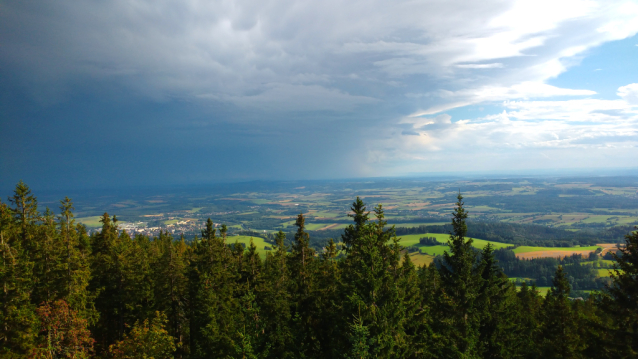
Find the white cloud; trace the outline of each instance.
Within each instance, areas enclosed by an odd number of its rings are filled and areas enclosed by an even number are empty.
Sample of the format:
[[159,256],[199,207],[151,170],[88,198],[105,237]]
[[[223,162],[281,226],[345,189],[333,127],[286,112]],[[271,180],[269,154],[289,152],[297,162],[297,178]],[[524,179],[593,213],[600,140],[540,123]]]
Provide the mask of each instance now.
[[617,94],[622,98],[629,104],[634,106],[638,106],[638,83],[633,83],[628,85],[620,87],[618,90]]
[[499,86],[484,86],[479,88],[458,90],[454,92],[450,91],[439,91],[437,96],[447,103],[437,105],[423,111],[412,114],[411,117],[415,117],[434,114],[456,108],[478,103],[517,99],[544,98],[560,96],[584,96],[597,94],[591,90],[568,89],[560,88],[540,82],[523,82],[509,87]]
[[[399,171],[408,171],[409,167],[402,167],[401,163],[412,163],[412,167],[443,166],[444,160],[463,155],[464,170],[483,170],[521,166],[522,162],[540,167],[582,166],[587,167],[596,164],[606,166],[630,166],[634,164],[632,157],[638,156],[638,109],[632,105],[638,89],[637,83],[618,88],[618,95],[623,99],[605,100],[590,98],[566,100],[527,100],[505,101],[503,112],[478,118],[455,121],[447,113],[434,116],[406,117],[397,122],[403,131],[386,140],[385,147],[395,149],[384,157],[382,163]],[[512,158],[512,154],[519,154],[518,163]],[[404,133],[416,134],[419,136],[400,136]],[[600,153],[604,153],[610,158],[601,158]],[[461,170],[461,168],[447,168],[447,170]],[[486,162],[486,158],[491,158],[492,163]]]
[[476,69],[487,69],[498,68],[502,68],[504,67],[502,63],[490,63],[486,64],[459,64],[455,66],[459,68]]

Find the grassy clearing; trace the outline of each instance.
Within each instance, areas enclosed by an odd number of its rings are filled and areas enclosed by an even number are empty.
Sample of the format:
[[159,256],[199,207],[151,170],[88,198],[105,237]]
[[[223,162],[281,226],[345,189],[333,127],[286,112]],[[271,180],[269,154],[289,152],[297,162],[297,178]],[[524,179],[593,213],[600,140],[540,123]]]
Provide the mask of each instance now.
[[416,253],[410,253],[410,258],[414,265],[418,267],[424,265],[428,266],[433,261],[435,257],[433,256],[414,252]]
[[[407,235],[401,236],[401,244],[404,246],[415,246],[419,247],[419,239],[423,237],[433,237],[445,247],[447,248],[447,242],[449,238],[449,234],[429,233],[425,233],[423,234],[419,234]],[[490,243],[497,249],[505,248],[513,246],[512,244],[489,241],[478,239],[473,238],[473,246],[477,248],[481,249]],[[438,247],[437,245],[432,247]]]
[[[417,246],[422,253],[432,256],[441,255],[447,250],[449,250],[447,243],[450,236],[446,234],[430,233],[425,233],[423,234],[418,234],[401,236],[401,240],[400,244],[404,246]],[[479,239],[473,239],[473,245],[475,248],[482,249],[489,243],[493,245],[495,249],[505,248],[514,246],[510,244],[490,241]],[[419,239],[423,237],[433,237],[442,245],[430,246],[423,246],[419,244]]]
[[309,223],[311,224],[306,224],[306,225],[305,229],[308,230],[312,231],[320,229],[327,226],[327,224],[317,223]]
[[536,287],[536,288],[540,295],[544,297],[548,295],[547,294],[551,287]]
[[272,245],[266,242],[263,238],[259,237],[243,236],[231,236],[227,238],[226,243],[231,244],[237,243],[242,243],[246,245],[246,250],[249,247],[251,238],[252,238],[253,242],[257,248],[257,251],[262,259],[266,259],[266,254],[268,251],[263,247],[267,246],[272,247]]
[[167,220],[163,222],[166,225],[170,225],[175,224],[180,221],[178,219],[175,219],[171,220]]
[[102,223],[100,222],[101,216],[93,216],[89,217],[80,217],[75,219],[77,223],[78,222],[81,223],[87,227],[91,228],[102,227]]
[[610,273],[613,273],[613,269],[600,268],[596,270],[598,274],[598,277],[610,277]]

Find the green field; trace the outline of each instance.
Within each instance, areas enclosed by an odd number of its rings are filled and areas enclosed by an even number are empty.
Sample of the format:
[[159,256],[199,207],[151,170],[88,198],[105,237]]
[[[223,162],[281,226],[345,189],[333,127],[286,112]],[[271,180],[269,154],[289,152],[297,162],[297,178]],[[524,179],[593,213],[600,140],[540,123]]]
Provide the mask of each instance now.
[[[433,237],[439,242],[447,248],[447,242],[449,238],[449,234],[431,233],[425,233],[421,234],[406,235],[400,236],[401,240],[401,245],[406,246],[415,246],[423,248],[419,244],[420,238],[425,237]],[[488,243],[490,243],[497,249],[505,248],[513,246],[512,244],[489,241],[478,239],[473,238],[473,246],[482,249]]]
[[[616,262],[613,260],[612,260],[599,259],[596,263],[608,265],[612,265]],[[592,265],[596,262],[592,261],[585,261],[580,263],[583,265]]]
[[598,276],[601,277],[609,277],[610,275],[611,272],[612,274],[614,270],[613,269],[603,268],[599,268],[598,270],[597,268]]
[[272,247],[272,245],[266,242],[263,238],[259,237],[243,236],[231,236],[227,237],[226,244],[233,244],[237,242],[240,243],[244,243],[246,246],[246,250],[249,247],[251,238],[252,238],[253,242],[257,248],[257,251],[262,259],[266,259],[266,254],[268,251],[263,247],[267,246]]
[[[449,222],[436,222],[432,223],[402,223],[394,224],[396,228],[407,228],[423,226],[436,225],[442,225],[449,224]],[[392,223],[387,224],[392,226]]]
[[309,223],[311,224],[306,224],[306,230],[308,230],[312,231],[320,229],[326,226],[326,224],[318,223]]
[[542,251],[594,251],[601,247],[597,246],[573,247],[541,247],[525,246],[521,246],[513,249],[514,253],[524,253]]
[[[443,255],[444,252],[449,249],[447,242],[449,238],[449,234],[428,233],[423,234],[417,234],[401,236],[400,244],[405,247],[412,246],[418,247],[421,253],[434,256],[439,255]],[[478,239],[473,239],[473,245],[475,248],[482,249],[489,243],[493,245],[495,249],[507,248],[512,246],[511,244],[489,241]],[[423,246],[418,243],[421,237],[433,237],[442,245],[432,246]]]
[[102,222],[101,224],[100,220],[103,216],[93,216],[89,217],[84,217],[76,218],[75,221],[81,223],[87,227],[91,228],[95,228],[102,227]]

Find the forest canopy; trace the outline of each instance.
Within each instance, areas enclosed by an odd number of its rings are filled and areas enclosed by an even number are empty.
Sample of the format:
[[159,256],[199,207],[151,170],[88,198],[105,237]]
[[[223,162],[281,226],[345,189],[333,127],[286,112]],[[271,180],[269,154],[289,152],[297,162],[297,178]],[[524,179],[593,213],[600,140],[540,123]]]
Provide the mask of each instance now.
[[[512,260],[489,244],[479,251],[472,247],[471,229],[460,192],[449,225],[448,251],[429,266],[415,266],[392,225],[388,227],[382,204],[370,210],[358,196],[349,208],[352,222],[339,238],[330,239],[321,251],[311,247],[304,215],[297,215],[294,237],[289,243],[281,231],[275,236],[272,248],[262,259],[253,241],[247,246],[232,242],[225,225],[217,229],[210,218],[200,236],[190,241],[163,231],[153,238],[140,234],[133,237],[118,228],[118,218],[105,212],[101,218],[102,229],[88,236],[86,228],[74,220],[72,200],[64,197],[55,213],[48,208],[42,212],[29,187],[21,181],[7,203],[0,202],[0,297],[0,355],[4,358],[328,358],[601,358],[634,357],[638,354],[638,232],[629,232],[617,255],[609,284],[585,300],[570,298],[569,262],[555,262],[556,269],[550,276],[551,288],[545,297],[524,281],[520,290],[505,274],[504,265]],[[480,233],[489,233],[490,228],[483,226]]]

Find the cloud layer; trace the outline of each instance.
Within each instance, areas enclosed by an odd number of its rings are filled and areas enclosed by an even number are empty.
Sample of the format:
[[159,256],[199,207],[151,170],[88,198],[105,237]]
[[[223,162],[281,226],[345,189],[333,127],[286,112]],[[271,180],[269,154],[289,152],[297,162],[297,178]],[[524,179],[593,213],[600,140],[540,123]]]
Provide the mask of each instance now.
[[[638,32],[638,5],[633,1],[441,1],[300,1],[285,0],[257,1],[139,0],[96,2],[54,1],[6,1],[0,14],[1,64],[10,82],[7,91],[19,90],[44,109],[74,101],[80,92],[108,98],[118,107],[118,95],[158,104],[190,103],[194,112],[158,122],[144,119],[145,126],[190,129],[193,136],[207,126],[233,129],[226,140],[240,141],[247,136],[292,136],[291,125],[301,133],[313,132],[319,126],[330,126],[330,130],[314,132],[332,138],[316,139],[313,151],[329,153],[320,160],[325,177],[339,177],[346,162],[330,151],[323,151],[321,143],[350,138],[356,132],[361,143],[339,148],[353,154],[345,159],[359,163],[350,175],[405,174],[413,169],[426,171],[429,164],[445,162],[445,153],[453,156],[456,140],[494,154],[514,148],[597,148],[601,146],[634,147],[638,84],[619,84],[618,100],[597,100],[596,88],[562,88],[547,82],[576,65],[591,49],[607,42],[631,37]],[[486,104],[503,107],[501,114],[458,119],[445,113],[468,106]],[[277,151],[293,150],[301,144],[291,140],[291,147],[277,147]],[[275,151],[264,141],[264,151]]]

